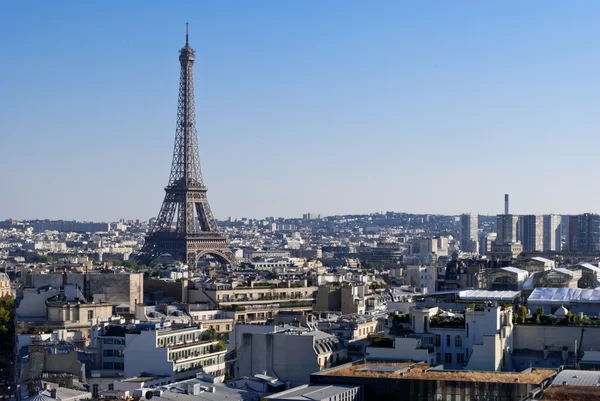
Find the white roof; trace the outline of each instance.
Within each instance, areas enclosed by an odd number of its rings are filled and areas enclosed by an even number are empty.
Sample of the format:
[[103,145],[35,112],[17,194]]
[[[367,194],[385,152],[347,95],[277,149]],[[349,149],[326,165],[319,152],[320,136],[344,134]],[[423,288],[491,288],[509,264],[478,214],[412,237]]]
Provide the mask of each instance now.
[[513,273],[520,274],[527,274],[529,273],[525,270],[510,266],[508,267],[503,267],[499,269],[506,271]]
[[590,270],[591,270],[597,273],[600,273],[600,267],[597,266],[589,263],[581,263],[577,265]]
[[600,382],[600,372],[596,371],[570,370],[562,370],[556,377],[553,381],[552,386],[557,386],[563,385],[566,381],[566,385],[575,386],[583,386],[596,387]]
[[528,302],[534,302],[540,304],[552,304],[575,303],[600,303],[600,287],[595,289],[556,288],[547,288],[537,287],[528,298]]
[[482,290],[463,290],[459,292],[459,298],[462,300],[474,300],[507,301],[512,301],[521,294],[519,291],[504,291]]
[[533,257],[530,259],[537,261],[545,263],[552,263],[553,261],[549,259],[541,257],[537,256],[539,257]]

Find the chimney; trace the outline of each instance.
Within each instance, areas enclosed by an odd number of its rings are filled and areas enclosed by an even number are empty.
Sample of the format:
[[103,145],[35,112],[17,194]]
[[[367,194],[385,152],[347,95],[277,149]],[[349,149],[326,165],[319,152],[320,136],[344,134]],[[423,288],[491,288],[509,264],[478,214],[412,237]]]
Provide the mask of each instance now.
[[507,194],[505,194],[505,215],[508,215],[509,213],[509,195]]
[[50,396],[52,399],[56,399],[56,388],[51,388],[50,391]]

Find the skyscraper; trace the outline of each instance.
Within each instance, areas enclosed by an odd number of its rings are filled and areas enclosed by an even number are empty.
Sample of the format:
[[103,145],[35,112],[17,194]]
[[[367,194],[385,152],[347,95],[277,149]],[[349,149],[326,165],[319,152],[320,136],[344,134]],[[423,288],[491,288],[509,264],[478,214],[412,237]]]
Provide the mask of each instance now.
[[544,233],[543,228],[543,216],[529,215],[521,215],[518,220],[518,234],[517,239],[523,244],[523,251],[543,251],[543,237]]
[[590,213],[586,213],[578,216],[579,226],[578,251],[589,252],[593,252],[600,251],[600,215]]
[[496,242],[498,244],[509,244],[517,242],[517,226],[518,216],[509,214],[500,214],[502,215],[497,215],[496,224],[497,237]]
[[469,252],[478,252],[478,246],[477,242],[478,238],[478,214],[467,213],[469,214],[462,214],[460,217],[460,247],[462,251]]
[[568,231],[566,245],[567,250],[571,251],[571,252],[579,250],[579,242],[580,226],[579,215],[572,215],[568,217]]
[[543,215],[543,251],[547,252],[550,251],[561,251],[562,222],[562,217],[559,215]]

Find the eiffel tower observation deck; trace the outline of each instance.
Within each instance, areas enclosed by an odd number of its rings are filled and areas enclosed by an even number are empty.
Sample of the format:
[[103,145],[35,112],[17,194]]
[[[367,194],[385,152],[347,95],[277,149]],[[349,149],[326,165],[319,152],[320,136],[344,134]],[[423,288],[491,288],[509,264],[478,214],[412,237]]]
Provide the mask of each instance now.
[[196,54],[189,44],[188,28],[186,23],[186,44],[179,52],[180,74],[179,93],[177,115],[177,123],[171,171],[168,184],[165,189],[166,194],[156,221],[146,238],[145,243],[137,257],[138,262],[148,264],[160,256],[169,255],[176,260],[184,262],[193,270],[197,268],[199,259],[207,255],[213,256],[223,264],[235,264],[235,259],[229,247],[226,236],[220,232],[210,208],[207,197],[207,189],[203,183],[198,146],[195,111],[193,75],[193,66]]

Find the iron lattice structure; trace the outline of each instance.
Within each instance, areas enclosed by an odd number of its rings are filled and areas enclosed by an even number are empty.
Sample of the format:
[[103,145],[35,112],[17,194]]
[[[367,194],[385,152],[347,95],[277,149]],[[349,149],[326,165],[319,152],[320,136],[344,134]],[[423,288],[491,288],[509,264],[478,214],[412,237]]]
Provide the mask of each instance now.
[[165,190],[166,194],[156,221],[145,241],[144,245],[137,258],[142,263],[148,263],[164,254],[169,254],[175,259],[187,262],[190,269],[196,269],[199,258],[211,254],[225,264],[235,264],[235,259],[228,245],[226,236],[220,232],[212,214],[207,197],[207,189],[204,184],[201,171],[196,127],[193,76],[193,66],[195,59],[195,52],[189,45],[187,31],[186,34],[186,43],[179,53],[179,60],[181,66],[177,118],[177,124],[170,178]]

